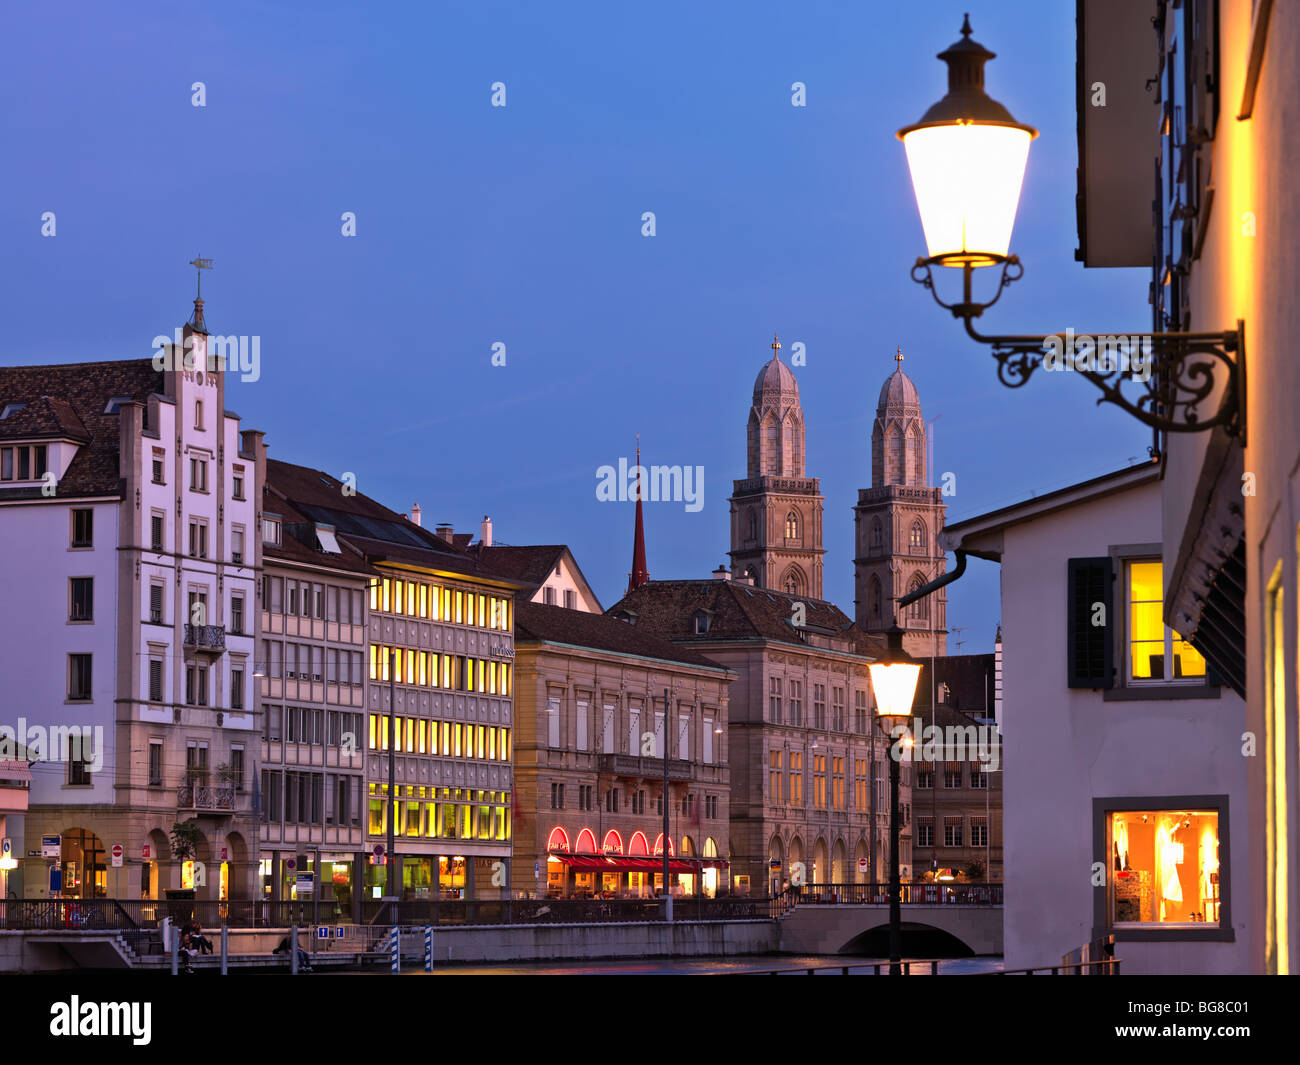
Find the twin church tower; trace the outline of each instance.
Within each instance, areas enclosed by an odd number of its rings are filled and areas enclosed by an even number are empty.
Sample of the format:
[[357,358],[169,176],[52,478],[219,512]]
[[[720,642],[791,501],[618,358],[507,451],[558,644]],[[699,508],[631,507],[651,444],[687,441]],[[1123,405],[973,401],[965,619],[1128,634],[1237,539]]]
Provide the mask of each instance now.
[[[905,630],[904,649],[918,657],[946,654],[946,597],[942,589],[897,613],[895,600],[943,573],[946,559],[937,542],[946,514],[940,488],[930,486],[927,465],[927,432],[916,387],[902,369],[902,351],[895,356],[898,365],[880,389],[871,441],[871,487],[859,490],[855,514],[855,621],[865,631],[881,635],[897,621]],[[772,359],[762,367],[755,382],[747,429],[747,478],[735,481],[731,505],[731,559],[734,573],[760,587],[815,599],[823,599],[823,502],[818,479],[805,476],[805,423],[794,373],[780,358],[780,343],[774,338]]]

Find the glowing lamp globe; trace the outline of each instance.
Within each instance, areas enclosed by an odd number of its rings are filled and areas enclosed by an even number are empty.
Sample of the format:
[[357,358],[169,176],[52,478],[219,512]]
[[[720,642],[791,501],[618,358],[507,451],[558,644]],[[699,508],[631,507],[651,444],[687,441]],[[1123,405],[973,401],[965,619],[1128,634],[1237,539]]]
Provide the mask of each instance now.
[[902,649],[903,630],[897,625],[887,632],[888,645],[886,650],[877,661],[868,666],[870,680],[875,699],[877,717],[884,719],[905,719],[910,716],[921,665]]
[[1038,131],[1015,121],[1007,109],[984,92],[984,64],[995,55],[970,38],[971,30],[968,17],[961,28],[962,38],[937,56],[948,65],[948,94],[926,112],[919,123],[900,129],[897,135],[903,142],[927,245],[929,261],[946,266],[987,266],[1006,261],[1030,143]]

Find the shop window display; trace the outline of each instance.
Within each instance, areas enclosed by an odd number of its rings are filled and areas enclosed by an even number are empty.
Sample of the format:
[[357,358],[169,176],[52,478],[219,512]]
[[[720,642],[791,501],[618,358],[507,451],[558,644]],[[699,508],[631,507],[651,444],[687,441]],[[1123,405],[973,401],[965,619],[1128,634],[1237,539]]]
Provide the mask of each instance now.
[[1178,811],[1127,811],[1108,814],[1110,866],[1109,879],[1109,902],[1113,925],[1158,925],[1219,924],[1220,914],[1218,831],[1219,814],[1214,811]]

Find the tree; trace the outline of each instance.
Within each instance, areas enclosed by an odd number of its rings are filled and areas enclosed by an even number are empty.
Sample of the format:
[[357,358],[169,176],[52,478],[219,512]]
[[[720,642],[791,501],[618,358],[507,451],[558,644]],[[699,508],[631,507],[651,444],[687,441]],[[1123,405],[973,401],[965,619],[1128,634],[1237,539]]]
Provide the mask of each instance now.
[[174,823],[170,835],[173,853],[177,861],[183,861],[193,858],[197,853],[197,849],[203,838],[197,819],[190,819],[186,821]]

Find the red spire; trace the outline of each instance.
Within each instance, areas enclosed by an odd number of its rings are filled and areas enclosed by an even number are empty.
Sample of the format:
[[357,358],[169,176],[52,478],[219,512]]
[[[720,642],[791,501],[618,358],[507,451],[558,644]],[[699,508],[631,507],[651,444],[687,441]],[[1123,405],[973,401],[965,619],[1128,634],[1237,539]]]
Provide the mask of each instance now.
[[647,570],[642,503],[643,488],[641,482],[641,470],[639,445],[636,454],[637,482],[633,562],[629,578],[628,592],[630,593],[648,581],[649,577]]

